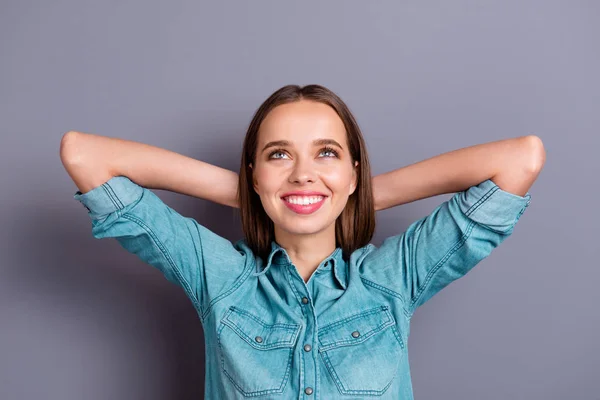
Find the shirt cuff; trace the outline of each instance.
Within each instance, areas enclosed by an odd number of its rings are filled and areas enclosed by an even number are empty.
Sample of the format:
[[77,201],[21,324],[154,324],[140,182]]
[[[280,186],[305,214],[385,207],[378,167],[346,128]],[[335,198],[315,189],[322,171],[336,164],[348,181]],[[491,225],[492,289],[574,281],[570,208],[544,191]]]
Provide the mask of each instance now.
[[470,219],[495,231],[503,233],[508,233],[514,226],[530,203],[531,195],[528,191],[523,197],[506,191],[497,186],[490,178],[477,185],[471,187],[465,191],[459,193],[459,205],[461,209]]
[[83,205],[88,210],[88,214],[93,218],[102,216],[124,208],[128,205],[136,201],[142,196],[144,188],[135,183],[125,176],[117,176],[85,193],[78,191],[72,196]]

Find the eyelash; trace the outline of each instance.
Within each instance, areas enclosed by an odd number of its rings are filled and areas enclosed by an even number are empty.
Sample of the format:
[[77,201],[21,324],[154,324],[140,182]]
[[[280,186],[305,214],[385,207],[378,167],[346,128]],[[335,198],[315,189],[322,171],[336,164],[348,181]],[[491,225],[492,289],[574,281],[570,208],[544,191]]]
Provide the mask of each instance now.
[[[335,157],[339,158],[339,154],[338,151],[333,148],[329,146],[325,146],[319,151],[322,152],[329,152],[333,154],[334,154]],[[268,157],[270,160],[272,156],[277,153],[283,153],[284,148],[277,148],[271,152]],[[274,159],[278,159],[280,158],[276,158]]]

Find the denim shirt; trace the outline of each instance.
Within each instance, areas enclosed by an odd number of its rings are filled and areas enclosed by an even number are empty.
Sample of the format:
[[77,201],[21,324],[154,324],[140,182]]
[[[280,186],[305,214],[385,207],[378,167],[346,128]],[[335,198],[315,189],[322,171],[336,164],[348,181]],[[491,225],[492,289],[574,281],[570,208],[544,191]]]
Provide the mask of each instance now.
[[389,237],[378,247],[369,244],[355,251],[345,260],[339,247],[323,260],[307,282],[300,276],[285,249],[273,241],[268,259],[263,260],[252,252],[244,239],[233,243],[166,205],[150,190],[138,185],[124,176],[116,176],[86,193],[77,192],[73,197],[85,206],[92,221],[93,238],[114,238],[127,250],[161,271],[167,280],[181,287],[194,305],[204,330],[206,355],[205,398],[210,400],[258,398],[263,399],[413,399],[407,344],[411,317],[417,308],[450,283],[463,276],[511,234],[516,223],[530,202],[531,195],[520,196],[504,191],[489,179],[454,195],[427,215],[411,224],[403,233]]

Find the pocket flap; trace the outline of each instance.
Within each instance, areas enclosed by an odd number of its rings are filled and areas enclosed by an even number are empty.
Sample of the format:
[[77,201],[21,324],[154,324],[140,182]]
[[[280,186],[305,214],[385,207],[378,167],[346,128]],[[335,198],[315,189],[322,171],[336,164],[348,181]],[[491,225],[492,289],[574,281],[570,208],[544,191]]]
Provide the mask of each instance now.
[[320,351],[326,351],[339,346],[355,345],[362,342],[391,325],[395,323],[388,306],[378,306],[329,324],[322,327],[319,332]]
[[297,339],[300,329],[300,324],[288,323],[281,323],[281,322],[270,324],[253,314],[232,305],[223,317],[221,321],[232,329],[244,340],[256,349],[265,350],[284,347],[293,347]]

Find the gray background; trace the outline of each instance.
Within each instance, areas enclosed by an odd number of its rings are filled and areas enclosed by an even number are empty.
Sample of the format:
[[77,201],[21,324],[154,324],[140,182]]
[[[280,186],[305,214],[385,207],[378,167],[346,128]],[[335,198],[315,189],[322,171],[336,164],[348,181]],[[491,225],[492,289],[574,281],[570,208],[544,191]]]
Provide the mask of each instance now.
[[[66,131],[75,130],[140,141],[175,151],[237,171],[244,132],[256,107],[282,85],[318,83],[329,87],[347,102],[364,131],[375,175],[454,149],[500,139],[535,133],[543,139],[547,154],[546,166],[531,190],[533,200],[509,239],[465,277],[451,284],[416,312],[408,345],[416,399],[600,399],[599,266],[596,258],[598,215],[599,41],[600,4],[592,1],[528,1],[330,2],[54,1],[9,1],[0,4],[0,176],[2,184],[0,234],[0,399],[202,399],[204,383],[204,341],[201,324],[183,291],[166,281],[159,272],[123,250],[115,240],[94,240],[85,208],[72,198],[76,188],[59,161],[59,140]],[[241,238],[241,230],[234,209],[166,191],[155,191],[166,203],[233,241]],[[385,237],[400,233],[451,195],[442,195],[379,212],[374,244],[379,245]]]

